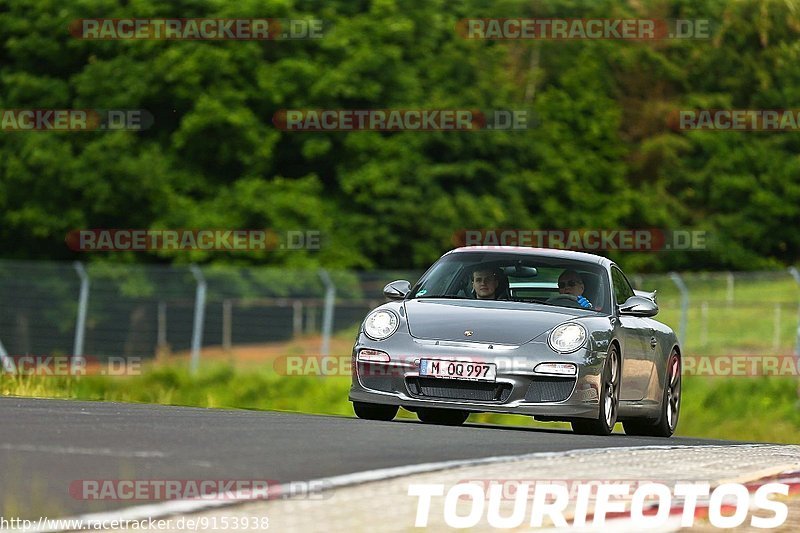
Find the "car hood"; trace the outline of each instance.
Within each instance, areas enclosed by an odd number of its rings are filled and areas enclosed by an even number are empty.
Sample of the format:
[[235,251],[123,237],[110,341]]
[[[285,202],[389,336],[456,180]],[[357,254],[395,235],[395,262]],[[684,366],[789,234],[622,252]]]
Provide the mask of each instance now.
[[[413,337],[429,340],[463,341],[518,345],[526,343],[559,324],[582,314],[571,309],[515,302],[481,302],[473,300],[451,300],[431,298],[405,301],[405,307],[407,320],[410,333]],[[471,335],[465,335],[465,331],[472,331]]]

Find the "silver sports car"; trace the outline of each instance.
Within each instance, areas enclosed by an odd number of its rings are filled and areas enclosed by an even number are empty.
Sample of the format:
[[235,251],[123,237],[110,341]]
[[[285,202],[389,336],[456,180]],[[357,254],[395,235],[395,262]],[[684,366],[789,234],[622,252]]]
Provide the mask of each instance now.
[[669,437],[673,434],[678,420],[681,389],[681,352],[675,333],[668,327],[652,318],[658,311],[654,293],[634,291],[620,268],[606,258],[585,253],[560,250],[513,247],[466,247],[447,252],[412,287],[408,281],[393,281],[383,289],[390,301],[369,312],[362,325],[352,353],[352,385],[349,397],[359,418],[390,421],[401,407],[414,412],[425,423],[461,425],[473,411],[531,415],[539,421],[569,421],[576,433],[608,435],[619,420],[628,434]]

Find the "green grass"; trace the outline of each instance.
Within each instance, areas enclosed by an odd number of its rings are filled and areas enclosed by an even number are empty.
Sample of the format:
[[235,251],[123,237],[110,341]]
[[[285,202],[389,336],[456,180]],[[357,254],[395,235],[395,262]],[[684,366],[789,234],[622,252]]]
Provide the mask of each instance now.
[[800,409],[798,405],[798,380],[792,378],[752,377],[748,378],[684,378],[681,415],[678,434],[688,436],[800,444]]
[[219,408],[263,409],[299,411],[330,414],[353,414],[341,397],[346,395],[350,380],[345,377],[288,377],[275,374],[271,369],[257,370],[237,370],[228,363],[205,364],[194,377],[182,364],[146,366],[141,375],[124,377],[98,376],[61,376],[53,377],[0,374],[0,392],[4,395],[12,395],[111,401],[134,402]]
[[[688,320],[684,353],[690,354],[767,353],[791,354],[796,344],[796,333],[800,316],[800,286],[785,272],[736,274],[732,294],[732,300],[728,300],[727,279],[726,275],[697,273],[682,276],[690,292]],[[678,332],[680,323],[680,295],[674,283],[665,274],[643,277],[640,288],[647,290],[657,289],[660,311],[656,319],[665,323]],[[780,314],[776,316],[776,307],[780,307]]]
[[[96,376],[64,377],[48,377],[0,375],[0,394],[7,395],[150,403],[204,407],[279,410],[321,414],[354,416],[346,396],[351,382],[348,377],[288,377],[275,374],[271,369],[238,369],[225,363],[203,365],[196,376],[191,376],[183,365],[147,366],[141,375],[124,377]],[[685,377],[683,402],[678,434],[686,436],[788,443],[800,443],[800,413],[796,406],[798,381],[788,378],[707,378]],[[569,427],[562,423],[541,423],[524,416],[488,414],[478,414],[469,419],[474,422],[557,428]],[[414,418],[413,414],[401,410],[401,417]]]

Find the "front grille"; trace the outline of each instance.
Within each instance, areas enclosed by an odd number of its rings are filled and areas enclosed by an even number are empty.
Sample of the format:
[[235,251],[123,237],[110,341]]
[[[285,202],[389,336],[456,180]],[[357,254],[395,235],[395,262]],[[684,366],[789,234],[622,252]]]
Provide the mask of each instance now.
[[508,399],[512,388],[511,384],[436,378],[414,377],[407,380],[408,389],[412,395],[421,397],[494,402],[502,402]]
[[575,378],[571,377],[567,378],[561,377],[535,377],[530,384],[525,396],[525,401],[539,403],[564,401],[568,398],[574,388]]

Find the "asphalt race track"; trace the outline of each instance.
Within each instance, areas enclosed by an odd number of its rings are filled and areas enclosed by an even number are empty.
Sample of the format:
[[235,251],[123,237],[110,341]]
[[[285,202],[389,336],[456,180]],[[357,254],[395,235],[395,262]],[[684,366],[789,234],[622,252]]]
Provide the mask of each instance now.
[[662,439],[613,435],[609,437],[578,436],[563,430],[501,427],[471,424],[460,427],[432,426],[413,421],[377,422],[349,418],[276,412],[207,409],[133,404],[0,397],[0,473],[0,496],[5,516],[28,518],[64,516],[125,507],[143,502],[107,501],[85,501],[69,495],[70,483],[80,480],[136,479],[181,480],[226,479],[300,481],[381,468],[439,461],[587,448],[653,445],[695,445],[728,444],[724,441],[683,438]]

